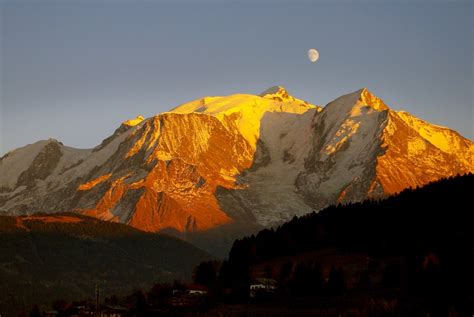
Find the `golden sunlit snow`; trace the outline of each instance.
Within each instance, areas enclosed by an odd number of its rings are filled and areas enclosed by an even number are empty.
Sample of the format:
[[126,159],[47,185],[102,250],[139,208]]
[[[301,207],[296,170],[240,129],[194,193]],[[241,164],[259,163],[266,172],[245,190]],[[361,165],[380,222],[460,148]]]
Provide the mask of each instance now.
[[140,116],[124,122],[113,135],[93,149],[82,150],[66,147],[55,140],[42,141],[11,152],[0,161],[0,207],[5,210],[74,211],[106,220],[125,223],[146,231],[173,230],[177,232],[201,232],[239,221],[253,221],[260,225],[271,225],[331,204],[358,201],[371,197],[381,197],[452,175],[474,172],[474,147],[472,142],[450,129],[433,125],[402,111],[393,111],[379,98],[365,88],[338,98],[322,108],[291,96],[283,87],[275,86],[258,95],[241,94],[219,97],[205,97],[183,104],[167,112],[146,119]]

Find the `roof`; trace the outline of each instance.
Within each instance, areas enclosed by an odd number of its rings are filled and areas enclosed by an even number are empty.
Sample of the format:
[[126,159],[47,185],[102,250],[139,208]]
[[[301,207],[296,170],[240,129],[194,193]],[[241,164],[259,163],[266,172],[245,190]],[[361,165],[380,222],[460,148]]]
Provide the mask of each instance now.
[[276,280],[268,278],[256,278],[251,281],[251,284],[261,284],[265,285],[276,286],[277,284]]
[[105,310],[106,308],[106,310],[121,311],[127,311],[127,309],[121,306],[116,305],[114,306],[106,306]]

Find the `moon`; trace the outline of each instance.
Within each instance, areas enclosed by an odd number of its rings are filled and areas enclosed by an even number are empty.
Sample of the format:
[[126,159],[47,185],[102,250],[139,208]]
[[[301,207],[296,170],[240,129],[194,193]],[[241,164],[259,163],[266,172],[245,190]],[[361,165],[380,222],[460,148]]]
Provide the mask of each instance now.
[[308,57],[311,62],[314,63],[319,59],[319,53],[316,49],[312,48],[310,50],[309,48],[307,55],[308,53]]

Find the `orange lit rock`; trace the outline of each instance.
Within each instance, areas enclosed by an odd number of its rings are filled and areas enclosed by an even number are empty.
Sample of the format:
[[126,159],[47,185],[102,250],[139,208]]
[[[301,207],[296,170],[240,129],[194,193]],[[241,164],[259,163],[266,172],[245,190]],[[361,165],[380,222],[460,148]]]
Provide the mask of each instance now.
[[98,184],[103,182],[110,178],[112,175],[110,172],[109,174],[103,175],[93,180],[86,183],[82,184],[78,187],[78,190],[82,191],[83,190],[88,190],[92,188]]

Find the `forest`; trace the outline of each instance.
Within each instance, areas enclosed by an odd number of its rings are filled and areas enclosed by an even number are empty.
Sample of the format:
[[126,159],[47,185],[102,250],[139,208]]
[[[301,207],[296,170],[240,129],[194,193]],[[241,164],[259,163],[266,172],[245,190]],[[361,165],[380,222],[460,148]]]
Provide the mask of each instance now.
[[391,313],[403,315],[422,315],[427,312],[432,316],[447,316],[449,312],[464,315],[473,312],[474,278],[474,231],[472,227],[472,196],[474,192],[474,175],[470,174],[441,180],[416,189],[409,189],[383,200],[370,200],[353,204],[333,206],[290,221],[274,229],[265,229],[254,235],[235,241],[227,259],[213,275],[213,262],[203,263],[194,271],[198,273],[197,281],[210,286],[219,285],[220,289],[231,289],[234,299],[246,300],[249,283],[258,276],[276,280],[285,298],[293,297],[343,295],[355,296],[378,293],[389,294],[387,303],[394,300],[398,303]]
[[33,304],[49,304],[57,298],[68,301],[90,297],[94,297],[96,285],[99,285],[103,296],[110,294],[124,294],[135,287],[142,288],[149,287],[158,281],[172,281],[177,278],[181,279],[190,278],[193,267],[202,261],[213,259],[209,254],[179,239],[158,234],[147,233],[122,224],[103,221],[72,213],[62,213],[53,215],[41,214],[25,217],[0,216],[0,316],[15,316],[17,312],[28,311]]

